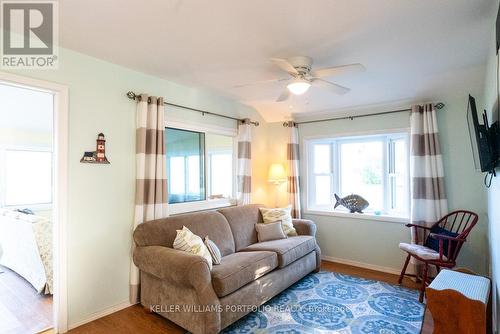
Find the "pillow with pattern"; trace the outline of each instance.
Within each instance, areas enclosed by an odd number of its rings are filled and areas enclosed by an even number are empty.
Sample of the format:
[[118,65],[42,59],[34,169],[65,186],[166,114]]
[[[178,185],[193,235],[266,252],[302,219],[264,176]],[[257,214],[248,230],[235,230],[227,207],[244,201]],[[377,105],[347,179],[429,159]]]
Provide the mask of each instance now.
[[182,230],[177,230],[177,234],[173,244],[174,249],[183,251],[197,255],[201,256],[206,259],[209,265],[211,271],[213,263],[212,261],[212,257],[208,249],[201,238],[190,231],[187,227],[183,226]]
[[294,227],[292,222],[291,211],[292,208],[291,205],[285,208],[259,208],[262,215],[264,224],[273,223],[278,221],[282,221],[282,226],[284,231],[287,236],[297,236],[297,233]]
[[210,240],[208,236],[206,236],[204,242],[211,255],[213,263],[214,264],[216,265],[221,264],[222,255],[221,254],[219,249],[215,243],[211,240]]

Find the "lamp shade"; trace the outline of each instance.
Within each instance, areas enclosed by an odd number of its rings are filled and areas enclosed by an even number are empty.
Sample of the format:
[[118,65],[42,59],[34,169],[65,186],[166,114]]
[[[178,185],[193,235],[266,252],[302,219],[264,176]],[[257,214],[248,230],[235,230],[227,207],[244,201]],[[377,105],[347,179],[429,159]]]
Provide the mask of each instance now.
[[269,167],[268,181],[276,184],[283,183],[286,181],[286,174],[285,169],[283,165],[278,163],[274,163],[276,164],[271,164],[270,169]]

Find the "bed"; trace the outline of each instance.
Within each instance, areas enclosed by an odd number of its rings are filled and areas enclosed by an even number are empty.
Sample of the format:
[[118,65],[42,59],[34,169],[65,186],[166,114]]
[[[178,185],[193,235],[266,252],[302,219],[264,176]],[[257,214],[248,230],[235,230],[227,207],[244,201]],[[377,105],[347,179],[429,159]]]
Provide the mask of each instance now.
[[41,294],[52,294],[53,290],[52,243],[52,222],[45,218],[33,215],[29,215],[10,210],[0,209],[0,265],[4,266],[14,271],[25,279]]

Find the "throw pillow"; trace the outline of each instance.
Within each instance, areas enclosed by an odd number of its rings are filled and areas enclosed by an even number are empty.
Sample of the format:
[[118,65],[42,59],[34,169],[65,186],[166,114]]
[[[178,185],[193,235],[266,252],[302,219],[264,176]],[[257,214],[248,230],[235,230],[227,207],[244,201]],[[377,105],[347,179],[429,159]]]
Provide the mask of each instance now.
[[183,251],[204,257],[207,261],[209,265],[210,271],[212,268],[212,256],[200,237],[192,233],[187,227],[183,226],[182,230],[177,230],[177,234],[173,244],[174,249]]
[[204,242],[211,255],[213,263],[213,264],[217,265],[221,263],[221,259],[222,257],[219,249],[215,243],[211,240],[210,240],[208,236],[206,236]]
[[[453,237],[457,237],[459,233],[455,233],[438,226],[436,226],[431,229],[430,233],[443,235],[446,236]],[[429,236],[426,241],[425,246],[434,250],[439,253],[439,239]],[[450,241],[445,239],[443,239],[443,255],[447,257],[448,257],[448,245]],[[452,255],[454,251],[457,243],[452,241],[451,250]]]
[[285,235],[281,221],[265,224],[256,224],[256,229],[258,237],[258,241],[261,242],[287,238],[287,236]]
[[297,234],[292,222],[291,211],[291,206],[284,208],[259,208],[262,215],[264,224],[267,224],[279,221],[283,222],[282,223],[284,232],[288,236],[296,236]]

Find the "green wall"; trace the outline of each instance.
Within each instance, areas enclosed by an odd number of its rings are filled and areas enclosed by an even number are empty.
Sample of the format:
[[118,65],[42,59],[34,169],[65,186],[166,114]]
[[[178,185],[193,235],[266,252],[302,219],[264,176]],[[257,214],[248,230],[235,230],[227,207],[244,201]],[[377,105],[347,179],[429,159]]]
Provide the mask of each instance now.
[[[423,101],[443,101],[447,106],[438,112],[438,120],[445,171],[445,180],[450,210],[464,208],[477,212],[480,216],[480,220],[461,252],[458,263],[481,273],[488,273],[487,222],[487,193],[482,184],[482,175],[474,170],[466,120],[467,97],[469,93],[480,95],[483,89],[484,73],[484,66],[463,69],[454,74],[448,85],[427,94],[428,98]],[[306,218],[312,219],[318,226],[318,239],[324,256],[339,260],[366,265],[375,268],[396,272],[400,271],[404,260],[404,253],[398,249],[398,243],[409,241],[409,230],[401,223],[317,215],[305,214]],[[302,143],[303,137],[362,133],[383,130],[409,128],[409,113],[401,113],[364,118],[306,124],[299,126],[299,135]],[[269,162],[283,162],[285,158],[285,148],[282,144],[287,134],[281,123],[271,123],[269,127],[269,136],[276,139],[269,143]],[[367,113],[408,107],[412,101],[397,105],[380,105],[349,110],[346,114],[361,112]],[[301,168],[301,187],[304,197],[305,181],[304,168]],[[283,193],[284,189],[280,189],[279,205],[287,204]],[[445,80],[448,74],[441,74]],[[301,157],[303,162],[303,150]]]
[[[267,204],[274,203],[274,194],[278,189],[277,203],[286,201],[283,187],[276,189],[267,184],[267,170],[270,162],[283,162],[285,158],[286,131],[280,123],[266,124],[253,109],[211,92],[180,85],[71,51],[62,49],[60,53],[60,68],[54,71],[16,71],[17,74],[59,83],[69,87],[69,122],[68,271],[69,325],[79,323],[100,312],[127,301],[134,197],[135,163],[135,103],[124,96],[128,90],[163,96],[172,102],[238,117],[249,117],[261,121],[261,126],[253,129],[253,202]],[[482,175],[474,172],[465,116],[467,96],[469,92],[479,95],[482,90],[484,67],[461,69],[459,81],[455,75],[438,89],[429,86],[426,101],[444,101],[448,107],[438,113],[450,209],[467,208],[479,213],[481,217],[479,225],[473,232],[459,259],[462,264],[484,274],[487,270],[488,256],[487,245],[486,192],[482,184]],[[317,222],[319,241],[325,256],[396,270],[402,266],[403,253],[396,247],[399,242],[408,240],[408,231],[402,224],[325,216],[306,216]],[[300,127],[300,136],[359,132],[410,126],[408,115],[401,114],[350,121],[322,123]],[[91,165],[78,163],[83,152],[94,148],[96,135],[102,131],[107,137],[107,155],[111,165]],[[233,126],[234,122],[173,108],[167,108],[167,117],[220,126]]]
[[0,145],[13,146],[41,147],[48,148],[52,148],[52,132],[26,130],[7,128],[0,128]]
[[[172,102],[237,117],[248,117],[262,121],[255,110],[211,92],[180,85],[61,48],[59,70],[18,70],[15,74],[59,83],[69,87],[69,182],[68,205],[68,301],[69,325],[80,323],[95,314],[128,301],[129,271],[134,202],[135,172],[135,103],[125,97],[125,93],[130,90],[161,96]],[[83,152],[94,149],[96,137],[100,131],[106,135],[106,149],[111,165],[91,165],[79,163]],[[180,109],[167,107],[166,117],[221,126],[236,126],[234,121],[201,115],[197,113]],[[259,173],[259,166],[255,166],[253,187],[260,190],[255,196],[254,201],[264,201],[268,184]],[[266,129],[265,124],[252,130],[257,140],[253,148],[254,156],[265,155],[265,145],[259,142],[265,139]]]

